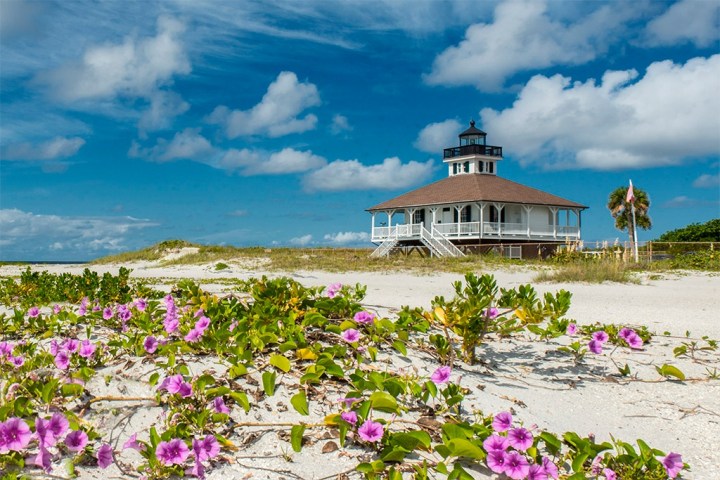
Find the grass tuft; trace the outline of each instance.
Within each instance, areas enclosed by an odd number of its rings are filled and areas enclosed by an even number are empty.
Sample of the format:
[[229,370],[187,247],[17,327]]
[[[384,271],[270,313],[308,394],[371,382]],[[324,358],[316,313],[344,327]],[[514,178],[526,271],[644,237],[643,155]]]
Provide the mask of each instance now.
[[639,279],[630,271],[626,265],[620,262],[608,261],[584,261],[584,262],[564,264],[550,270],[543,270],[532,279],[536,282],[576,282],[599,283],[607,282],[626,283],[640,283]]

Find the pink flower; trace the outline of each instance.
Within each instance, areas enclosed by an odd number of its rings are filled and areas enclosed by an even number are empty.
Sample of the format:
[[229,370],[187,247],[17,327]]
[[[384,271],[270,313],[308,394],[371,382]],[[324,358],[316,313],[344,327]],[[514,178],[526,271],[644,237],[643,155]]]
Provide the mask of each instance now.
[[163,324],[165,331],[169,334],[171,334],[178,330],[179,326],[179,320],[175,317],[169,317],[164,320]]
[[571,323],[567,325],[566,334],[572,336],[576,334],[577,332],[577,326],[575,323]]
[[496,318],[499,314],[499,310],[498,309],[494,307],[489,307],[491,308],[486,309],[485,314],[488,318],[492,319]]
[[178,374],[173,376],[166,378],[158,388],[158,390],[165,390],[171,393],[179,393],[183,398],[191,396],[191,385],[183,380],[182,375]]
[[53,314],[58,314],[61,310],[61,309],[60,305],[56,304],[55,304],[52,309]]
[[509,444],[507,437],[501,436],[497,434],[492,434],[484,440],[483,445],[484,449],[488,452],[499,450],[505,451],[508,448]]
[[35,306],[30,308],[27,313],[29,317],[34,318],[38,317],[39,315],[39,308]]
[[137,433],[132,434],[128,439],[123,445],[122,449],[132,449],[137,451],[141,451],[141,452],[146,450],[146,446],[143,444],[137,441]]
[[545,472],[548,476],[554,479],[558,479],[559,473],[557,466],[547,457],[542,457],[542,465]]
[[363,424],[358,430],[358,433],[361,439],[368,442],[376,442],[382,439],[384,431],[381,423],[375,422],[371,420],[366,420]]
[[10,364],[11,362],[15,368],[18,368],[24,365],[25,360],[23,356],[21,355],[17,355],[19,356],[10,356],[8,360],[9,360]]
[[488,467],[494,472],[500,474],[504,473],[506,470],[506,465],[507,453],[502,450],[493,450],[488,452],[486,460]]
[[359,341],[360,337],[360,334],[358,330],[350,328],[342,332],[341,337],[345,342],[351,343]]
[[189,456],[190,452],[186,444],[182,439],[177,438],[171,440],[168,442],[163,441],[157,446],[156,453],[157,459],[163,464],[167,466],[178,464],[182,464]]
[[59,440],[65,433],[69,427],[69,422],[63,414],[59,413],[54,413],[49,421],[48,425],[48,429],[51,431],[55,438]]
[[145,338],[144,343],[144,347],[147,352],[151,354],[155,352],[158,346],[158,342],[156,338],[154,336],[150,335]]
[[229,414],[230,412],[229,408],[226,405],[222,397],[217,397],[213,399],[213,406],[216,413],[220,413]]
[[96,455],[98,466],[102,469],[106,468],[113,463],[113,452],[112,447],[108,444],[104,442],[97,451]]
[[518,450],[523,451],[527,450],[533,443],[533,436],[531,432],[524,428],[513,428],[508,431],[508,436],[507,436],[510,446],[511,446]]
[[667,474],[670,478],[676,478],[678,474],[683,468],[683,463],[681,455],[676,453],[670,452],[668,455],[661,459],[661,462],[666,470]]
[[608,341],[609,337],[607,333],[605,331],[601,330],[597,331],[592,334],[592,339],[602,344],[603,344]]
[[606,479],[607,480],[617,480],[617,475],[612,469],[608,468],[604,468],[602,472]]
[[135,300],[134,304],[138,311],[143,312],[144,312],[147,306],[147,301],[144,299],[140,298],[140,299]]
[[77,340],[68,338],[70,339],[66,339],[62,344],[62,347],[70,353],[73,353],[78,351],[80,344],[81,343]]
[[74,430],[67,435],[65,439],[65,444],[70,451],[78,452],[84,449],[88,442],[88,436],[84,431],[80,430]]
[[55,445],[56,441],[55,437],[48,427],[49,421],[42,418],[38,417],[35,423],[35,436],[37,437],[39,445],[42,447],[47,447]]
[[354,425],[357,423],[358,419],[357,415],[355,411],[348,411],[346,412],[342,412],[340,416],[343,420],[352,425]]
[[524,479],[528,476],[530,468],[529,464],[525,457],[516,452],[512,452],[507,455],[505,461],[505,474],[509,477],[516,480]]
[[333,283],[328,286],[326,290],[326,296],[329,298],[334,298],[340,292],[342,288],[342,284],[340,283]]
[[194,328],[202,333],[203,332],[209,327],[210,323],[210,319],[206,316],[202,316],[196,323],[194,327]]
[[51,460],[52,455],[50,453],[47,449],[45,445],[39,444],[39,450],[37,456],[33,459],[33,464],[43,469],[48,474],[52,471]]
[[643,347],[643,341],[642,339],[638,334],[633,331],[633,332],[628,335],[625,340],[628,344],[629,347],[633,349],[639,349]]
[[14,348],[13,344],[9,342],[2,341],[1,343],[0,341],[0,358],[7,357],[11,355]]
[[603,344],[600,342],[596,340],[591,340],[588,344],[588,349],[593,353],[598,354],[602,354],[602,348]]
[[618,337],[625,340],[631,333],[635,333],[634,330],[629,328],[623,327],[620,331],[619,330]]
[[93,343],[88,340],[82,341],[78,351],[78,353],[81,357],[88,358],[92,357],[96,351],[96,347]]
[[114,313],[111,307],[105,307],[103,310],[103,319],[108,320],[114,317]]
[[187,342],[194,343],[198,341],[202,336],[203,335],[203,331],[198,330],[194,328],[193,329],[189,331],[187,335],[183,338]]
[[441,366],[434,371],[430,378],[433,383],[437,385],[445,384],[450,380],[451,372],[451,367],[447,366]]
[[217,455],[220,450],[220,446],[215,436],[211,435],[207,435],[203,440],[194,439],[192,443],[193,448],[196,458],[200,461],[211,459]]
[[548,478],[547,474],[545,470],[542,465],[534,464],[535,465],[530,465],[527,480],[547,480]]
[[12,417],[0,424],[0,453],[6,453],[9,451],[20,451],[26,448],[32,438],[32,433],[25,421],[20,418]]
[[512,415],[508,412],[503,412],[496,414],[491,425],[495,431],[498,432],[506,431],[512,427]]
[[69,363],[70,359],[67,352],[64,350],[60,350],[55,356],[54,362],[57,368],[62,369],[60,370],[65,370],[69,367]]
[[357,312],[354,316],[354,320],[359,324],[372,324],[375,318],[375,315],[369,312],[365,311],[359,311],[361,312]]

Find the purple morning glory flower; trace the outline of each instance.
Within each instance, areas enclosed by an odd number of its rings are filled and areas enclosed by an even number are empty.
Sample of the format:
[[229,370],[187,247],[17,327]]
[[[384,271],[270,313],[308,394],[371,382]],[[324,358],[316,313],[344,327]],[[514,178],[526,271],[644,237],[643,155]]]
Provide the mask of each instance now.
[[29,317],[34,318],[38,317],[39,315],[39,308],[35,306],[30,308],[27,313]]
[[348,329],[344,331],[343,331],[341,335],[341,338],[345,341],[349,343],[357,342],[360,338],[360,334],[358,330],[354,329]]
[[451,372],[451,367],[447,366],[441,366],[434,371],[430,378],[433,383],[437,385],[445,384],[450,380]]
[[61,310],[61,308],[59,304],[55,304],[53,307],[52,312],[53,310],[53,314],[58,314]]
[[597,354],[601,354],[602,352],[602,348],[603,344],[600,342],[596,340],[591,340],[588,344],[588,349],[593,353]]
[[137,441],[137,433],[132,434],[128,439],[123,445],[122,449],[132,449],[138,451],[145,451],[147,446]]
[[10,364],[11,362],[15,368],[18,368],[24,365],[25,360],[23,356],[21,355],[17,355],[19,356],[10,356],[8,360],[9,360]]
[[486,460],[488,467],[494,472],[500,474],[504,473],[506,470],[506,465],[507,453],[502,450],[493,450],[488,452]]
[[604,468],[602,472],[605,477],[606,480],[617,480],[617,476],[616,472],[609,468]]
[[529,466],[529,472],[528,470],[527,480],[547,480],[548,478],[547,474],[544,468],[541,465],[535,464]]
[[210,323],[210,319],[206,316],[202,316],[196,323],[194,327],[194,328],[202,333],[203,332],[209,327]]
[[81,342],[78,353],[81,357],[88,358],[92,357],[96,351],[96,347],[93,343],[88,340],[85,340]]
[[633,331],[633,332],[628,335],[625,340],[628,344],[629,347],[633,349],[639,349],[643,347],[643,341],[642,339],[638,334]]
[[542,466],[546,474],[550,477],[554,479],[558,479],[559,475],[558,469],[554,462],[548,457],[542,457]]
[[359,324],[372,324],[375,318],[375,315],[369,312],[365,311],[359,311],[361,312],[357,312],[354,316],[354,320]]
[[607,333],[605,331],[601,330],[597,331],[592,334],[592,339],[602,344],[608,341],[609,337]]
[[161,463],[168,466],[176,464],[182,464],[188,457],[190,453],[190,450],[182,439],[177,438],[166,442],[164,441],[159,443],[156,450],[156,457]]
[[74,430],[67,435],[65,439],[65,444],[70,451],[78,452],[84,449],[88,442],[88,436],[84,431],[80,430]]
[[229,408],[226,405],[222,397],[217,397],[213,399],[213,407],[216,413],[220,413],[229,414],[230,412]]
[[220,450],[220,446],[215,436],[211,435],[207,435],[203,440],[194,439],[192,443],[194,452],[197,459],[201,461],[210,459],[216,456]]
[[340,416],[345,421],[352,425],[354,425],[357,423],[358,419],[357,415],[355,411],[349,411],[345,412],[342,412]]
[[69,427],[69,422],[63,414],[59,413],[54,413],[49,421],[48,425],[48,429],[51,431],[55,438],[59,440],[65,433]]
[[634,330],[629,328],[623,327],[618,333],[618,337],[625,340],[631,333],[635,333]]
[[20,451],[27,447],[32,437],[32,433],[26,422],[20,418],[16,417],[12,417],[0,424],[0,453],[11,451]]
[[510,446],[511,446],[518,450],[523,451],[527,450],[533,443],[533,436],[531,432],[524,428],[513,428],[508,431],[508,436],[507,436]]
[[483,446],[486,451],[489,452],[497,450],[505,451],[508,448],[509,444],[507,437],[501,436],[497,434],[492,434],[483,441]]
[[491,308],[486,309],[485,314],[488,318],[492,319],[496,318],[499,314],[499,310],[498,309],[494,307],[489,307]]
[[496,414],[491,425],[495,431],[498,432],[506,431],[512,427],[512,415],[508,412],[503,412]]
[[144,343],[144,347],[147,352],[151,354],[155,352],[159,344],[157,340],[154,336],[150,335],[145,338]]
[[516,452],[512,452],[507,455],[505,461],[505,474],[509,477],[515,480],[519,480],[524,479],[528,476],[530,468],[529,464],[525,457]]
[[196,342],[202,337],[203,333],[203,332],[194,328],[193,329],[189,331],[187,335],[183,339],[187,342],[193,343]]
[[326,289],[326,296],[330,298],[334,298],[340,292],[342,288],[342,284],[340,283],[334,283],[329,285]]
[[376,442],[382,439],[384,431],[381,423],[375,422],[371,420],[366,420],[363,424],[358,430],[358,433],[361,439],[368,442]]
[[576,334],[577,332],[577,326],[575,323],[571,323],[567,325],[566,334],[572,336]]
[[98,465],[101,469],[105,469],[111,464],[113,463],[113,452],[112,448],[109,444],[105,443],[101,445],[96,454]]
[[108,320],[114,317],[114,313],[111,307],[105,307],[103,310],[103,319]]
[[681,455],[677,453],[670,452],[669,454],[661,459],[661,462],[666,470],[667,474],[670,478],[676,478],[677,476],[683,468],[683,463]]
[[143,312],[147,307],[147,301],[144,299],[140,298],[140,299],[135,300],[134,304],[138,311]]
[[57,368],[62,370],[66,370],[69,366],[70,358],[68,354],[65,350],[60,350],[55,356],[54,362]]

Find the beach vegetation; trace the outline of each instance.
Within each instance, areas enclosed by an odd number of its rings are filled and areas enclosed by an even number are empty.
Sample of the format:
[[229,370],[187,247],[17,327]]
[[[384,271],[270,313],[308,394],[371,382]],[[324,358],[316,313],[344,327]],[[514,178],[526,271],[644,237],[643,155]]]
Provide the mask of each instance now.
[[[621,186],[612,191],[609,196],[607,206],[615,222],[615,226],[618,230],[623,231],[627,230],[630,240],[631,246],[636,242],[633,225],[644,230],[649,230],[653,225],[648,213],[651,204],[649,196],[645,191],[633,186],[632,201],[628,197],[629,187]],[[633,213],[633,205],[634,207],[634,216]]]
[[694,223],[681,228],[666,232],[656,239],[657,242],[720,242],[720,219],[713,219],[703,223]]

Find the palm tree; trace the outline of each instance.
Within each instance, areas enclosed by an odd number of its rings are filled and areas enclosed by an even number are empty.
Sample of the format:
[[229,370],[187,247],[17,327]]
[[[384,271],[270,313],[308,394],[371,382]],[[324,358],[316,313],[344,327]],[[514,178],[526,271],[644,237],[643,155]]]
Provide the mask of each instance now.
[[[615,220],[615,225],[617,229],[621,231],[628,230],[631,245],[635,244],[634,232],[632,226],[632,208],[631,203],[626,201],[629,187],[627,186],[617,187],[610,195],[607,206],[612,216]],[[646,230],[650,229],[652,225],[648,212],[650,205],[650,199],[646,192],[634,186],[633,191],[635,198],[635,215],[636,227]]]

